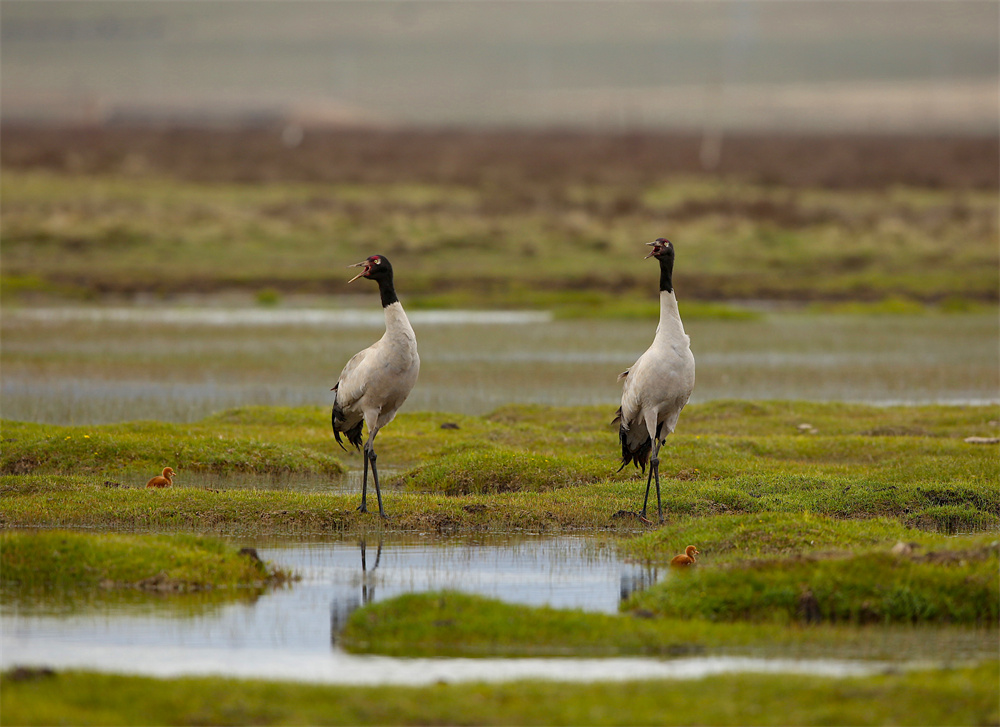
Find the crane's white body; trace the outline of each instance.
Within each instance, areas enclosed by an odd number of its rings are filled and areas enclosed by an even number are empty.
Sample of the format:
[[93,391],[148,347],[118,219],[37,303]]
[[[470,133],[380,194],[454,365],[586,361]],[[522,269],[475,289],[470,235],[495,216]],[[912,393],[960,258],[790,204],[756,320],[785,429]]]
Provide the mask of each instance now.
[[653,441],[654,458],[663,439],[674,430],[681,412],[692,394],[695,381],[695,360],[690,348],[690,337],[685,333],[674,292],[660,291],[660,319],[652,344],[627,371],[618,377],[624,380],[621,404],[621,427],[628,433],[624,444],[633,452],[639,451],[649,440]]
[[674,431],[680,414],[692,394],[695,382],[695,360],[690,348],[690,340],[683,327],[672,282],[675,254],[673,244],[663,237],[647,244],[654,249],[647,257],[656,257],[660,266],[660,316],[653,342],[632,367],[618,377],[624,379],[621,404],[615,419],[618,424],[622,455],[622,469],[631,462],[644,470],[648,461],[650,467],[642,511],[636,515],[647,524],[646,513],[651,483],[655,480],[659,520],[663,523],[659,476],[659,451],[666,436]]
[[342,418],[338,428],[342,431],[351,431],[363,420],[368,429],[369,435],[365,446],[368,450],[379,429],[391,422],[413,388],[418,376],[420,364],[415,335],[401,304],[397,301],[384,308],[386,327],[385,333],[377,342],[353,356],[344,367],[337,382],[335,406],[340,410]]
[[377,281],[385,317],[386,329],[382,337],[372,345],[353,356],[344,367],[333,390],[335,394],[332,412],[332,427],[336,440],[342,447],[341,434],[346,435],[348,443],[361,450],[362,426],[367,425],[368,437],[364,445],[361,512],[368,512],[366,505],[368,470],[371,466],[381,518],[385,517],[378,478],[374,440],[380,429],[393,420],[398,410],[407,398],[417,379],[420,365],[415,334],[394,290],[392,267],[384,256],[374,255],[352,267],[364,267],[364,271],[351,280],[363,277]]

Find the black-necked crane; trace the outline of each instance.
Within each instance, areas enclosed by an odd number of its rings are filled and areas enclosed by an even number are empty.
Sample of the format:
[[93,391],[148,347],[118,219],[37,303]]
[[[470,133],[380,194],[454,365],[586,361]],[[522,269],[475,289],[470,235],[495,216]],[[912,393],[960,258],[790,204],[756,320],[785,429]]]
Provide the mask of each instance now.
[[690,340],[684,329],[678,309],[672,281],[675,252],[671,242],[662,237],[648,244],[654,249],[645,258],[654,257],[660,265],[660,318],[652,344],[629,369],[618,376],[619,380],[624,380],[621,404],[614,422],[620,424],[619,433],[622,451],[622,465],[619,471],[631,462],[644,471],[648,462],[650,468],[642,510],[638,517],[649,524],[646,513],[651,481],[655,481],[659,520],[663,523],[659,476],[659,451],[667,435],[673,432],[681,412],[691,396],[695,381],[695,362],[690,347]]
[[419,372],[419,360],[415,335],[394,289],[392,265],[383,255],[373,255],[351,267],[364,267],[363,271],[348,282],[364,277],[378,282],[385,319],[386,330],[381,339],[353,356],[345,366],[333,390],[335,394],[332,412],[332,425],[336,440],[345,451],[340,435],[344,434],[351,445],[362,450],[362,426],[367,425],[368,437],[363,447],[364,465],[361,505],[357,508],[362,512],[368,512],[366,504],[368,471],[370,464],[376,492],[380,516],[385,518],[376,465],[374,441],[378,431],[392,420],[414,386]]

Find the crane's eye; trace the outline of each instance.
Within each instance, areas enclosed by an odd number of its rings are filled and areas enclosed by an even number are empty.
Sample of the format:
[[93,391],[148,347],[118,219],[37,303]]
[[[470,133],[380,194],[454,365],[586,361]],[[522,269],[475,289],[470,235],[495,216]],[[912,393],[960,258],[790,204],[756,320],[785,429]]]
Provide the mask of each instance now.
[[373,261],[376,265],[380,265],[382,261],[381,258],[377,257],[375,257],[374,259],[373,257]]

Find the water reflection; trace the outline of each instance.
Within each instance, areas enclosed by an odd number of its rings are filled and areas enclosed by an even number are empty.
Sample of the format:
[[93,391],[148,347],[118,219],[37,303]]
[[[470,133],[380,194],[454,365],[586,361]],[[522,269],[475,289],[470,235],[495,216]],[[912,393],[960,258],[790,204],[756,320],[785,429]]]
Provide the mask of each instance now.
[[304,577],[292,586],[233,601],[213,602],[210,608],[173,608],[170,599],[151,597],[86,600],[72,609],[51,609],[25,601],[0,603],[0,668],[17,665],[80,668],[161,676],[204,674],[349,684],[426,684],[441,680],[451,681],[544,678],[580,681],[694,677],[731,671],[816,673],[834,676],[876,673],[886,665],[860,659],[937,660],[987,658],[990,654],[980,633],[970,630],[879,630],[869,653],[842,653],[835,659],[816,659],[814,654],[766,654],[765,658],[705,657],[665,660],[648,658],[562,659],[406,659],[348,654],[338,646],[337,635],[352,612],[363,605],[413,591],[456,589],[523,604],[615,612],[621,599],[670,575],[662,570],[623,562],[611,546],[585,537],[540,538],[482,537],[440,541],[438,537],[417,535],[406,538],[253,543],[261,557],[297,571]]
[[[654,572],[622,561],[611,546],[583,537],[546,538],[480,537],[446,540],[428,534],[404,537],[286,542],[236,543],[255,546],[261,557],[302,574],[302,580],[288,587],[206,604],[134,593],[127,598],[74,599],[74,608],[50,608],[43,602],[5,600],[0,606],[0,659],[4,668],[19,664],[92,668],[115,671],[164,674],[197,673],[290,677],[310,679],[321,673],[324,680],[348,682],[376,679],[372,670],[366,678],[357,676],[383,659],[379,672],[398,670],[397,660],[349,655],[338,647],[337,636],[350,614],[361,606],[409,592],[450,589],[476,593],[517,603],[615,613],[626,582],[630,588],[656,580]],[[405,681],[420,678],[407,667],[399,671]]]
[[659,569],[652,566],[633,566],[632,568],[622,573],[620,579],[620,586],[619,593],[621,602],[625,602],[634,594],[647,589],[659,580]]
[[[360,583],[360,597],[345,596],[341,598],[334,598],[331,604],[331,641],[335,646],[337,642],[337,636],[346,624],[348,619],[353,612],[361,607],[370,603],[374,600],[376,586],[374,578],[370,576],[367,559],[367,542],[363,537],[359,542],[361,564]],[[371,567],[371,576],[378,568],[380,563],[383,545],[383,538],[378,539],[374,562]]]

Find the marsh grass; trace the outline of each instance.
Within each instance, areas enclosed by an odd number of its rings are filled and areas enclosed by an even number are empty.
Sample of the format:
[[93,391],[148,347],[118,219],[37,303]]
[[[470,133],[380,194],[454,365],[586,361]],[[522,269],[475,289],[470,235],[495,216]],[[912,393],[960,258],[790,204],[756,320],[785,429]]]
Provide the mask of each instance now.
[[[338,472],[341,466],[326,426],[327,413],[317,408],[250,408],[226,411],[191,426],[138,423],[100,427],[66,427],[4,422],[3,472],[0,487],[5,494],[0,512],[8,526],[61,525],[258,530],[264,532],[355,529],[508,530],[547,531],[582,528],[634,529],[638,523],[610,517],[620,510],[638,510],[646,480],[635,468],[618,472],[617,437],[604,407],[507,406],[485,417],[402,413],[393,424],[393,436],[380,441],[380,460],[404,468],[398,476],[384,478],[391,520],[384,526],[354,512],[358,496],[249,489],[212,491],[179,486],[157,493],[104,486],[108,473],[145,464],[156,472],[167,462],[183,476],[186,470],[253,472]],[[966,444],[963,437],[996,433],[995,407],[871,407],[862,405],[722,401],[687,407],[682,432],[670,437],[661,457],[662,494],[668,524],[723,514],[812,513],[842,520],[890,518],[909,526],[949,533],[996,530],[1000,522],[1000,496],[995,485],[998,462],[996,446]],[[360,456],[353,452],[338,455],[351,467],[360,468]]]
[[8,598],[32,593],[121,588],[173,592],[197,591],[219,588],[258,588],[291,580],[292,574],[264,563],[260,559],[238,553],[235,548],[219,539],[188,534],[155,535],[98,534],[55,530],[7,531],[0,533],[0,577],[4,594]]
[[485,494],[511,492],[538,492],[593,483],[607,476],[607,463],[597,458],[580,456],[570,457],[553,454],[536,454],[524,450],[505,447],[478,447],[474,449],[443,457],[432,463],[417,466],[402,477],[402,481],[408,489],[424,492],[441,492],[448,495]]
[[731,566],[727,569],[698,568],[681,578],[671,579],[631,598],[630,607],[660,614],[686,613],[710,620],[740,620],[812,623],[822,621],[854,623],[951,623],[995,626],[1000,615],[1000,580],[998,576],[997,546],[983,544],[963,551],[959,541],[944,549],[910,557],[887,552],[869,552],[841,557],[805,557]]
[[315,685],[214,678],[159,679],[72,671],[56,673],[28,669],[7,671],[0,676],[5,725],[79,724],[124,725],[144,723],[154,714],[158,723],[172,725],[318,724],[593,725],[703,724],[732,725],[843,724],[861,725],[994,724],[999,720],[996,685],[1000,675],[995,662],[973,667],[896,672],[860,678],[833,679],[795,675],[727,674],[669,684],[662,681],[580,684],[541,681],[494,684],[439,684],[423,687],[378,687]]
[[666,615],[682,613],[709,620],[741,620],[789,622],[911,623],[930,622],[994,625],[1000,615],[1000,586],[996,533],[948,537],[902,526],[899,521],[883,519],[840,520],[811,513],[788,514],[772,513],[688,519],[622,543],[624,552],[647,563],[664,564],[691,542],[702,552],[694,569],[633,595],[626,607]]
[[[636,316],[649,282],[633,272],[644,241],[668,232],[685,256],[684,292],[687,300],[773,299],[853,301],[905,300],[925,304],[943,301],[994,302],[997,294],[996,199],[991,191],[896,189],[879,194],[849,190],[789,191],[769,185],[732,181],[648,178],[629,184],[560,179],[541,185],[534,180],[514,188],[480,179],[453,184],[427,178],[407,182],[248,184],[230,180],[212,184],[166,176],[134,180],[108,171],[95,177],[5,167],[2,181],[4,266],[6,296],[57,295],[63,289],[98,298],[109,293],[157,295],[239,289],[273,298],[289,292],[350,293],[345,280],[331,279],[329,271],[372,249],[406,262],[408,298],[458,294],[481,305],[530,306],[554,302],[568,316],[593,315]],[[598,306],[577,294],[601,293]],[[533,289],[549,291],[532,301]],[[571,293],[559,302],[558,291]]]
[[[883,622],[877,626],[853,621],[755,620],[714,621],[675,609],[666,614],[631,605],[628,611],[618,615],[510,604],[476,595],[446,591],[433,593],[413,593],[370,604],[352,614],[338,640],[347,651],[413,657],[440,655],[457,657],[502,656],[512,657],[653,655],[667,657],[717,654],[742,655],[765,655],[771,658],[825,658],[934,660],[942,657],[942,642],[948,642],[949,654],[959,654],[966,659],[987,659],[995,656],[996,624],[978,622],[974,617],[964,624],[929,618],[904,624]],[[689,582],[680,575],[676,580],[684,587]]]
[[290,441],[276,442],[263,438],[249,427],[238,432],[234,429],[223,431],[213,425],[214,419],[210,418],[201,425],[182,425],[150,421],[88,427],[64,427],[18,422],[3,422],[5,443],[0,461],[0,472],[7,474],[36,473],[95,473],[147,469],[151,478],[164,467],[220,473],[235,472],[269,475],[296,472],[313,472],[329,475],[339,474],[345,471],[340,461],[329,453],[329,446],[322,452],[295,445]]
[[765,512],[733,515],[721,515],[710,518],[687,517],[675,520],[666,527],[623,541],[620,547],[626,556],[643,563],[666,565],[674,555],[681,553],[688,544],[697,544],[703,555],[714,567],[755,560],[788,558],[804,553],[845,554],[874,546],[902,542],[913,547],[938,547],[945,541],[944,537],[904,526],[897,520],[885,518],[842,520],[805,511],[794,513]]

